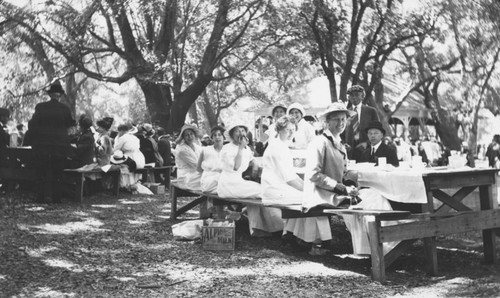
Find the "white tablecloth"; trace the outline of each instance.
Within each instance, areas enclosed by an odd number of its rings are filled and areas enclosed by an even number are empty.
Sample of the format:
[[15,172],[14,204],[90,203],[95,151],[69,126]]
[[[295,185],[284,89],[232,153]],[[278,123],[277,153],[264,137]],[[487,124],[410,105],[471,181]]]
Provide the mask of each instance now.
[[389,170],[384,170],[377,167],[370,168],[352,170],[357,172],[358,187],[369,187],[380,192],[382,196],[390,200],[403,203],[427,203],[426,191],[422,175],[422,170],[414,169],[404,169],[392,168]]

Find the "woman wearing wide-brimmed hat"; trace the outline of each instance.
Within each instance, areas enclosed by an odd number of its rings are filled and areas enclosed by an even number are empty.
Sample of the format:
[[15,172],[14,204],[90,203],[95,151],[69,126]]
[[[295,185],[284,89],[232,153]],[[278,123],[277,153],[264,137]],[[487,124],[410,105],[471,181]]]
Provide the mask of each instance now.
[[[249,166],[254,159],[253,153],[248,146],[248,140],[246,136],[248,131],[245,125],[239,123],[232,126],[226,132],[230,143],[226,144],[221,151],[222,171],[217,188],[217,192],[220,197],[227,198],[248,198],[252,199],[260,197],[261,191],[261,185],[256,182],[243,179],[242,174]],[[252,236],[266,236],[273,232],[277,232],[283,230],[283,223],[280,210],[273,208],[261,207],[254,205],[247,205],[247,213],[249,221],[250,232]]]
[[211,135],[210,137],[213,144],[208,146],[202,147],[202,151],[198,163],[198,171],[202,173],[201,178],[201,190],[205,192],[214,193],[216,192],[218,183],[222,170],[221,151],[224,144],[224,135],[225,129],[219,126],[216,126],[211,129]]
[[[122,124],[117,127],[118,134],[114,142],[113,152],[121,151],[127,157],[134,163],[128,163],[128,167],[130,171],[134,171],[135,169],[139,169],[144,168],[145,162],[144,156],[140,150],[140,142],[137,137],[130,133],[132,129],[132,124]],[[120,186],[127,189],[131,190],[132,186],[138,183],[142,176],[141,174],[127,173],[122,171],[120,182]],[[111,163],[113,163],[113,159],[111,159]]]
[[201,174],[198,170],[198,162],[202,149],[200,144],[201,132],[195,125],[185,124],[182,128],[176,141],[177,145],[174,153],[177,170],[177,176],[178,182],[186,188],[194,190],[201,190],[200,180],[201,178]]
[[[322,135],[317,137],[309,147],[308,151],[304,181],[304,194],[303,209],[308,210],[317,206],[330,206],[339,207],[345,203],[349,205],[351,198],[361,197],[362,201],[357,203],[356,208],[382,210],[392,210],[389,202],[373,189],[369,188],[358,190],[354,182],[350,181],[345,177],[347,162],[347,151],[341,141],[340,134],[345,130],[348,117],[353,116],[355,112],[347,109],[342,102],[334,102],[324,112],[319,115],[320,119],[326,122],[326,127]],[[344,220],[352,235],[354,254],[369,254],[368,238],[362,216],[344,215]],[[301,236],[307,242],[317,242],[322,241],[327,247],[331,245],[331,229],[327,217],[317,217],[316,225],[308,224],[308,231]]]
[[314,127],[310,124],[303,118],[305,115],[305,110],[303,106],[299,103],[293,103],[288,107],[287,111],[287,115],[291,116],[291,120],[295,125],[295,130],[290,147],[292,149],[301,150],[305,150],[315,136],[315,131]]

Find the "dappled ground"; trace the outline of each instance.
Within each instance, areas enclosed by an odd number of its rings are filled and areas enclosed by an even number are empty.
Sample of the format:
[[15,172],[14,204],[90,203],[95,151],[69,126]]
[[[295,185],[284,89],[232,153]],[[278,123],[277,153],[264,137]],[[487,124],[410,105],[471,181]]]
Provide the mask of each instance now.
[[[202,250],[200,241],[186,242],[172,240],[171,226],[181,220],[173,221],[169,219],[169,196],[134,196],[122,193],[118,199],[104,193],[90,197],[83,205],[70,202],[54,205],[34,204],[30,193],[14,192],[0,199],[0,297],[258,297],[485,297],[500,296],[500,265],[487,266],[481,265],[482,249],[479,232],[438,239],[439,276],[431,277],[424,273],[424,261],[422,245],[418,243],[387,270],[388,284],[382,285],[370,279],[370,262],[368,258],[357,258],[347,252],[351,251],[349,235],[341,223],[333,223],[337,245],[335,253],[325,256],[310,256],[306,253],[294,253],[290,247],[282,247],[279,238],[251,238],[239,230],[235,252],[212,252]],[[192,218],[196,216],[194,212],[185,216]],[[500,237],[497,241],[500,248]]]

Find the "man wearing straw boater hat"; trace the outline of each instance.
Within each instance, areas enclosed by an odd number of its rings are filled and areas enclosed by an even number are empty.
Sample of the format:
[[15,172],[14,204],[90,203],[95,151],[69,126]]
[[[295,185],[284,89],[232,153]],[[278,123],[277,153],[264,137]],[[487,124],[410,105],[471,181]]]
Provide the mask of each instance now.
[[40,177],[38,189],[39,190],[38,199],[49,202],[55,202],[59,201],[61,195],[60,191],[62,172],[66,165],[65,163],[70,149],[70,142],[68,134],[68,129],[75,125],[69,108],[64,104],[59,102],[61,98],[65,93],[59,81],[55,81],[50,87],[47,92],[50,97],[49,101],[37,104],[35,108],[35,112],[29,123],[29,127],[32,145],[39,179]]

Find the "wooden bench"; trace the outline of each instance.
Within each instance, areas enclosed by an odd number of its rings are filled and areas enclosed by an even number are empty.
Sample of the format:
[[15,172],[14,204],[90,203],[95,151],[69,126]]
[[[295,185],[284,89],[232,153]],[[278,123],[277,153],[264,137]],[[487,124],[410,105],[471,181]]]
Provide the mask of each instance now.
[[[344,209],[318,209],[303,213],[301,205],[273,205],[265,207],[273,207],[281,209],[283,219],[308,217],[354,215],[360,215],[364,217],[368,226],[368,235],[371,252],[371,265],[372,279],[382,283],[386,283],[386,269],[418,239],[465,232],[495,229],[500,227],[500,209],[461,212],[445,214],[425,213],[415,214],[405,211],[387,211]],[[239,199],[221,198],[214,194],[184,189],[176,182],[172,181],[170,186],[171,204],[171,218],[174,219],[179,215],[191,209],[195,206],[211,200],[217,206],[232,204],[248,204],[264,206],[260,199]],[[495,263],[496,248],[487,238],[483,238],[483,245],[485,253],[485,263]],[[433,256],[435,248],[428,245],[424,246],[427,258],[427,268],[430,273],[436,273],[437,265]],[[177,209],[177,200],[178,196],[191,196],[196,198],[181,208]],[[401,241],[397,245],[384,255],[383,248],[385,242]],[[219,209],[218,216],[222,215]],[[389,226],[387,221],[392,221]]]
[[157,167],[159,166],[153,167],[148,166],[140,169],[137,169],[133,172],[142,174],[142,182],[156,182],[154,181],[150,181],[150,177],[156,173],[163,174],[164,176],[165,182],[164,180],[165,187],[169,187],[170,183],[170,178],[173,166],[163,166]]
[[64,173],[68,175],[76,181],[75,199],[81,203],[83,203],[84,191],[84,187],[85,179],[98,174],[104,177],[109,176],[112,180],[112,187],[113,185],[112,191],[115,196],[118,196],[119,192],[120,170],[119,166],[113,166],[106,172],[102,171],[100,168],[88,170],[78,169],[65,169]]

